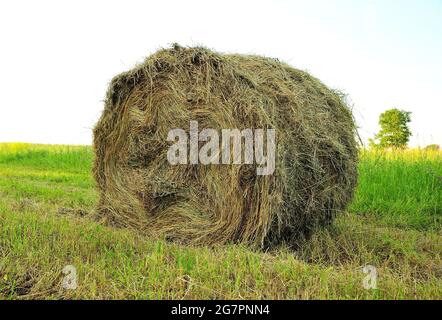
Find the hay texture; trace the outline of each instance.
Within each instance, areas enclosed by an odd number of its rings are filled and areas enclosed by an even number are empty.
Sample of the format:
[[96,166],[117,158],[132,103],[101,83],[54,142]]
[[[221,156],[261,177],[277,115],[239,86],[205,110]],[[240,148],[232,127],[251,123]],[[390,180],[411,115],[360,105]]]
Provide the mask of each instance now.
[[[327,225],[351,201],[357,180],[357,146],[355,138],[356,130],[352,114],[341,95],[331,90],[309,74],[273,59],[256,56],[218,54],[202,47],[188,48],[176,46],[158,51],[132,70],[117,76],[111,81],[107,94],[104,111],[94,130],[95,165],[94,174],[100,193],[98,211],[100,215],[114,225],[133,228],[147,235],[185,243],[206,245],[230,243],[245,243],[258,246],[270,246],[283,242],[295,244],[317,227]],[[171,143],[167,141],[168,131],[174,128],[188,129],[190,120],[198,121],[199,129],[248,128],[272,128],[276,130],[276,169],[272,175],[260,176],[256,174],[256,164],[228,165],[171,165],[167,159],[167,152]]]

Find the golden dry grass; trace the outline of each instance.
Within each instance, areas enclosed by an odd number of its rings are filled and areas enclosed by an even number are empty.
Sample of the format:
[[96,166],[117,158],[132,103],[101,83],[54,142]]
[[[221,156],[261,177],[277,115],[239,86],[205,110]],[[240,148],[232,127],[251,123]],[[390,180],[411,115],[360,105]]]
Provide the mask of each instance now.
[[[252,56],[218,54],[203,48],[184,48],[177,45],[170,49],[160,50],[135,68],[114,78],[109,87],[103,114],[94,130],[94,146],[96,154],[94,174],[100,190],[99,213],[112,224],[132,228],[149,235],[155,235],[179,242],[206,245],[232,243],[245,243],[257,246],[270,246],[285,242],[289,245],[295,245],[319,226],[326,225],[345,208],[352,198],[357,179],[357,152],[355,138],[355,125],[350,111],[341,95],[325,87],[319,80],[274,59]],[[275,129],[277,138],[276,171],[272,176],[256,176],[256,165],[189,165],[173,166],[168,163],[166,154],[168,149],[167,135],[170,129],[188,128],[190,120],[197,120],[201,129]]]

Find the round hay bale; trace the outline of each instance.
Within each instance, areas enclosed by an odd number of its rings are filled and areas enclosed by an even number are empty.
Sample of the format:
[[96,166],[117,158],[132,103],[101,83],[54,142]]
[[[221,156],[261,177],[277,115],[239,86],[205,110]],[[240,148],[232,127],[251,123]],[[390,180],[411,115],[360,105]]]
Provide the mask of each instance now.
[[[114,225],[134,228],[144,234],[184,243],[203,244],[245,243],[260,246],[269,246],[284,242],[294,245],[316,228],[328,224],[351,201],[357,180],[357,157],[356,129],[352,114],[341,95],[329,89],[318,80],[307,73],[273,59],[256,56],[218,54],[202,47],[186,48],[175,45],[171,48],[158,51],[132,70],[117,76],[111,81],[107,94],[104,111],[94,130],[95,165],[94,174],[100,193],[98,213]],[[274,129],[276,133],[276,167],[273,174],[257,175],[257,164],[204,164],[171,165],[166,156],[172,143],[167,140],[169,130],[177,128],[188,129],[190,121],[198,121],[199,129]]]

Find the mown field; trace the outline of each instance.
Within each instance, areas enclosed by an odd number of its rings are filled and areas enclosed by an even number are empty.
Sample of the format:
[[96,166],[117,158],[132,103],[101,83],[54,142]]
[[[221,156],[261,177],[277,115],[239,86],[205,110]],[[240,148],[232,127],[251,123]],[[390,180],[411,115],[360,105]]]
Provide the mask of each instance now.
[[[265,299],[442,299],[442,152],[414,150],[398,152],[361,152],[360,181],[355,200],[346,213],[340,216],[330,228],[318,232],[296,252],[283,248],[269,252],[249,249],[243,246],[234,245],[211,248],[182,246],[155,239],[143,238],[132,231],[112,228],[104,225],[97,220],[93,210],[98,196],[90,173],[93,155],[91,147],[17,144],[0,144],[0,299],[7,299]],[[67,265],[74,265],[78,272],[77,290],[62,289],[63,268]],[[378,269],[377,289],[364,290],[363,280],[367,275],[362,272],[364,265],[373,265]]]

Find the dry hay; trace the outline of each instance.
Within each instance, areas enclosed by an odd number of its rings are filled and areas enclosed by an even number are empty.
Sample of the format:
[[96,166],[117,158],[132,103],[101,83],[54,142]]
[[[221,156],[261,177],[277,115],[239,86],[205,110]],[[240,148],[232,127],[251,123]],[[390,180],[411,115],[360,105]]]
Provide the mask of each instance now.
[[[311,75],[273,59],[256,56],[218,54],[202,47],[188,48],[175,45],[171,48],[158,51],[132,70],[117,76],[112,80],[107,93],[104,111],[94,130],[95,165],[94,174],[100,193],[98,210],[101,216],[114,225],[134,228],[144,234],[190,244],[244,243],[260,246],[285,242],[293,245],[317,227],[327,225],[351,201],[357,180],[357,145],[355,139],[356,130],[351,112],[340,94],[328,88]],[[256,176],[256,165],[170,165],[166,156],[170,143],[166,141],[169,130],[176,128],[189,129],[189,120],[198,120],[200,129],[209,128],[220,130],[224,128],[274,128],[276,132],[276,169],[273,175]]]

